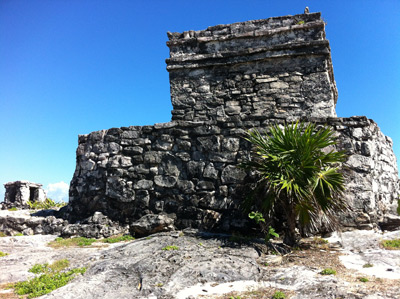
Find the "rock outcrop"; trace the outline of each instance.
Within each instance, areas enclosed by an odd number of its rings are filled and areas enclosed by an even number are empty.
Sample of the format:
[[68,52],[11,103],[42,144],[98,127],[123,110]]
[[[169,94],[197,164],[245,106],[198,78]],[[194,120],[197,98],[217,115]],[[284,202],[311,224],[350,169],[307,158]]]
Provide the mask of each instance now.
[[238,163],[249,156],[250,145],[242,138],[244,131],[255,128],[265,130],[269,125],[301,119],[332,127],[337,133],[338,149],[345,150],[349,155],[344,168],[346,176],[346,198],[352,210],[340,216],[342,224],[347,227],[372,228],[387,214],[395,214],[399,189],[398,172],[391,139],[383,135],[376,123],[364,117],[338,118],[335,112],[337,93],[331,61],[329,43],[325,37],[324,24],[319,12],[210,27],[205,30],[180,33],[168,33],[170,53],[167,66],[170,76],[173,109],[171,122],[150,126],[113,128],[79,136],[76,168],[70,187],[70,202],[64,213],[73,222],[89,217],[98,211],[123,225],[129,225],[148,215],[163,215],[172,221],[164,227],[193,227],[205,229],[238,230],[246,226],[247,219],[240,212],[238,206],[251,187],[253,176],[237,168]]
[[[161,233],[127,243],[107,245],[103,243],[84,248],[69,248],[55,249],[45,246],[47,242],[54,240],[55,236],[28,236],[0,238],[0,250],[10,254],[0,259],[0,277],[0,284],[32,278],[33,274],[27,271],[35,264],[50,263],[60,259],[68,259],[73,267],[88,267],[87,272],[65,286],[41,298],[89,298],[169,298],[227,298],[231,296],[228,292],[250,290],[265,297],[265,292],[280,290],[292,298],[398,298],[400,287],[398,283],[400,268],[396,263],[400,256],[400,251],[389,251],[379,248],[379,243],[382,238],[387,239],[399,238],[399,231],[384,235],[373,231],[354,231],[330,238],[329,246],[340,247],[340,252],[330,247],[299,250],[286,256],[262,255],[255,249],[254,244],[240,244],[229,241],[227,236],[198,232],[188,228],[182,232]],[[337,270],[337,275],[321,275],[320,272],[327,267],[332,267]],[[360,277],[368,277],[369,283],[359,282]],[[339,261],[354,271],[349,272]],[[367,268],[362,267],[368,263],[373,267]],[[243,298],[248,298],[243,294],[236,294]]]

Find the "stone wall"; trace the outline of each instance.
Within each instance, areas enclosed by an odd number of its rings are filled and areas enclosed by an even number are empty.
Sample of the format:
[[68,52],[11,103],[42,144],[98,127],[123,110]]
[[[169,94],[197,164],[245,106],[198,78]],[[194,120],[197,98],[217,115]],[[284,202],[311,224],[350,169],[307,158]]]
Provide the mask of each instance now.
[[[98,210],[112,219],[125,223],[130,223],[147,214],[167,213],[172,215],[178,228],[187,227],[216,228],[224,230],[239,228],[244,225],[238,206],[250,188],[246,183],[251,182],[251,177],[235,166],[249,153],[249,144],[242,138],[244,131],[253,128],[262,129],[273,123],[282,122],[282,120],[266,118],[243,122],[222,122],[212,121],[202,122],[174,121],[153,126],[116,128],[94,132],[88,135],[80,136],[77,154],[77,167],[71,184],[70,195],[70,206],[76,219],[83,219]],[[395,209],[395,197],[398,193],[396,160],[391,149],[392,143],[390,139],[384,136],[374,122],[363,117],[351,118],[325,118],[311,119],[315,122],[332,126],[338,133],[338,149],[345,149],[349,155],[345,168],[347,185],[346,197],[353,211],[346,215],[342,215],[342,221],[345,226],[371,227],[371,223],[376,223],[386,213],[393,213]]]
[[[242,229],[248,221],[238,208],[254,180],[253,175],[237,168],[238,163],[249,155],[250,145],[242,138],[245,130],[256,128],[264,130],[271,124],[289,122],[300,118],[332,127],[338,134],[338,149],[345,149],[349,156],[344,168],[347,190],[345,196],[352,209],[350,213],[340,215],[341,223],[348,227],[371,228],[386,214],[393,214],[397,204],[395,198],[399,193],[398,170],[390,138],[384,136],[374,122],[364,117],[336,118],[335,108],[337,94],[331,62],[329,44],[325,38],[324,25],[319,13],[315,13],[210,27],[202,31],[178,33],[169,33],[170,58],[167,62],[170,77],[173,108],[171,122],[152,126],[114,128],[79,136],[76,168],[70,187],[70,200],[66,212],[71,221],[80,221],[98,211],[115,221],[137,227],[139,219],[147,219],[149,215],[168,215],[168,220],[162,220],[169,226],[227,230]],[[156,221],[158,227],[162,216]]]

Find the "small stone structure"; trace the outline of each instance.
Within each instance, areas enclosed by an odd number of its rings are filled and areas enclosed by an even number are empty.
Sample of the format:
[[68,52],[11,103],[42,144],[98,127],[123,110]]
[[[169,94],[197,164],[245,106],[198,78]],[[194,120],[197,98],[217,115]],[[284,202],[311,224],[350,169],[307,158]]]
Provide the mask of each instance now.
[[5,194],[3,206],[7,208],[15,207],[24,208],[28,207],[28,201],[33,202],[42,202],[46,200],[46,193],[42,188],[42,184],[35,183],[27,181],[15,181],[13,182],[9,182],[4,184],[5,190]]
[[251,187],[253,176],[237,168],[238,163],[249,156],[251,145],[242,138],[245,130],[256,128],[263,131],[271,124],[289,122],[300,119],[331,127],[337,132],[338,148],[346,151],[349,156],[344,168],[346,179],[346,198],[351,208],[350,213],[340,215],[342,224],[347,227],[372,228],[387,214],[395,214],[399,189],[398,172],[391,139],[383,135],[376,123],[366,117],[336,118],[335,106],[338,96],[332,67],[329,43],[325,36],[325,24],[318,12],[210,27],[205,30],[179,33],[168,33],[170,53],[167,66],[170,76],[173,109],[171,122],[150,126],[113,128],[79,136],[76,168],[70,187],[70,201],[66,212],[71,221],[79,221],[99,211],[113,220],[136,227],[145,215],[167,214],[172,220],[164,221],[177,227],[214,228],[224,230],[240,229],[248,221],[238,208]]

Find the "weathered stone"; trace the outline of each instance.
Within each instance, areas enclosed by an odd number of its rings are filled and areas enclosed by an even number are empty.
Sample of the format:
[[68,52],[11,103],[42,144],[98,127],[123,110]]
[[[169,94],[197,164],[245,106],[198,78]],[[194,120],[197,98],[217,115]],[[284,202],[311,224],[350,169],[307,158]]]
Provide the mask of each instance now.
[[143,180],[139,180],[135,185],[134,183],[134,189],[140,189],[147,190],[152,189],[153,185],[153,181],[149,180],[141,179]]
[[[24,208],[28,208],[28,202],[44,202],[46,199],[46,192],[42,189],[42,185],[36,183],[25,181],[16,181],[14,182],[4,183],[5,192],[4,197],[4,202],[2,205],[2,209],[6,209],[14,207]],[[91,168],[87,170],[93,170]]]
[[174,187],[177,181],[177,177],[167,176],[157,175],[159,176],[155,176],[154,179],[155,184],[160,187],[170,188]]
[[223,184],[226,184],[239,183],[243,180],[246,175],[246,173],[243,169],[239,169],[237,166],[229,165],[222,171],[221,179]]
[[214,179],[218,179],[218,170],[215,169],[213,163],[209,163],[205,168],[203,174],[204,177]]
[[130,232],[135,235],[142,235],[140,236],[152,234],[158,232],[174,230],[174,220],[167,215],[161,214],[156,215],[148,214],[139,219],[139,220],[134,222],[130,224]]
[[392,215],[388,214],[390,215],[385,215],[381,221],[379,223],[380,228],[383,230],[390,231],[399,230],[400,228],[400,216],[394,215]]
[[[397,207],[397,196],[400,192],[396,158],[393,153],[391,139],[384,136],[374,122],[364,117],[338,118],[335,111],[337,93],[331,60],[329,43],[325,38],[324,23],[319,13],[303,14],[220,26],[215,29],[182,34],[171,34],[168,44],[171,53],[166,65],[170,75],[173,122],[149,126],[104,130],[79,137],[76,171],[71,183],[70,193],[69,218],[77,221],[98,211],[123,223],[134,222],[145,214],[179,210],[177,222],[180,226],[205,227],[204,211],[217,211],[223,220],[215,223],[214,229],[244,229],[249,222],[237,209],[254,185],[255,174],[248,175],[236,166],[250,156],[251,146],[243,137],[247,130],[257,129],[263,132],[271,125],[300,120],[313,122],[320,126],[331,126],[336,132],[338,145],[329,149],[345,150],[348,156],[343,168],[346,180],[346,191],[343,196],[351,208],[348,212],[339,214],[340,223],[346,227],[372,229],[387,215],[395,215]],[[305,24],[297,25],[303,19]]]

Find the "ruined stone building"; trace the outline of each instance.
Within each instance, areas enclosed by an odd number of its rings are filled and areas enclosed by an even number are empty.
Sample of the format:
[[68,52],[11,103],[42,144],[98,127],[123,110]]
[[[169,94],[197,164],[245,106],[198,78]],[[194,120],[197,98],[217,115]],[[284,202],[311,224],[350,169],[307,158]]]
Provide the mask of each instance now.
[[35,183],[27,181],[16,181],[12,182],[4,183],[5,190],[5,194],[3,206],[6,208],[16,207],[23,208],[28,208],[28,201],[33,202],[44,202],[46,199],[46,193],[42,188],[42,184]]
[[70,187],[69,215],[72,220],[86,218],[98,211],[121,223],[129,224],[148,214],[168,214],[177,228],[196,227],[226,230],[240,227],[247,221],[237,208],[247,192],[248,174],[236,167],[241,160],[249,155],[250,145],[242,138],[244,131],[255,128],[263,130],[272,124],[289,122],[300,119],[330,126],[338,133],[338,149],[344,149],[349,156],[344,168],[346,179],[346,198],[352,209],[350,213],[341,215],[342,225],[352,227],[371,228],[386,214],[395,214],[399,189],[398,172],[391,139],[383,135],[375,122],[363,116],[346,118],[337,117],[335,110],[338,95],[332,66],[330,46],[325,34],[325,24],[319,13],[300,14],[210,27],[204,30],[179,33],[168,33],[170,58],[166,60],[171,83],[172,121],[151,126],[113,128],[79,136],[76,168]]

